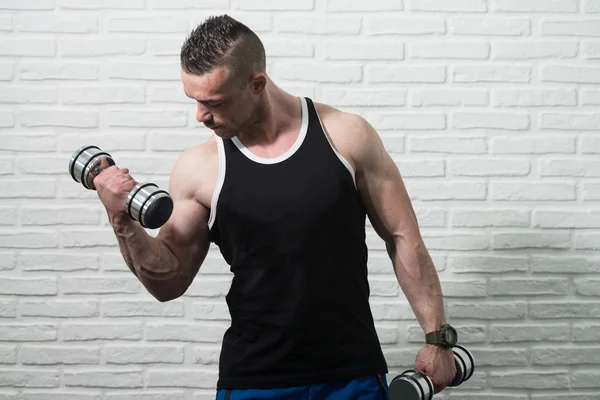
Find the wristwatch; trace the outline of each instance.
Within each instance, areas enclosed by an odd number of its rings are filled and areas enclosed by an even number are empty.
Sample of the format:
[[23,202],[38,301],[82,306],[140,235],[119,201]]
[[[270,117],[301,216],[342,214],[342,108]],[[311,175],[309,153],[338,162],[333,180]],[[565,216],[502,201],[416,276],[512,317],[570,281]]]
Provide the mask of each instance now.
[[448,349],[454,347],[457,342],[457,332],[452,326],[448,324],[443,324],[439,330],[430,332],[425,335],[426,341],[427,344],[440,345]]

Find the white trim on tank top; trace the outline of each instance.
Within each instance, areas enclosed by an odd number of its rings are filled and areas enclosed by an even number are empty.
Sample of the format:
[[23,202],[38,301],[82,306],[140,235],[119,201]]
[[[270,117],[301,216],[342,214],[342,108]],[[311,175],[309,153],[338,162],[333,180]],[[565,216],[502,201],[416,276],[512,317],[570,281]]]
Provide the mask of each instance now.
[[215,135],[218,147],[219,170],[217,183],[211,200],[211,206],[209,218],[208,223],[209,231],[213,225],[216,218],[217,204],[218,200],[225,178],[226,167],[224,146],[223,139]]
[[292,156],[301,146],[306,136],[307,132],[309,119],[308,116],[308,110],[306,100],[304,97],[300,97],[301,102],[302,116],[300,132],[294,144],[284,153],[278,157],[268,158],[259,156],[251,152],[240,140],[237,136],[233,137],[232,141],[245,156],[255,162],[265,164],[275,164],[286,160]]

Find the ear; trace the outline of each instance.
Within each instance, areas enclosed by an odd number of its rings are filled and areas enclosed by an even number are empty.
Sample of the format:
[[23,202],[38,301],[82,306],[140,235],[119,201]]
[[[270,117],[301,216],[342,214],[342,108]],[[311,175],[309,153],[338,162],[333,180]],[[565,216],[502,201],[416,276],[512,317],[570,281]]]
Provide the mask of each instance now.
[[254,94],[260,94],[265,90],[267,82],[267,79],[265,74],[261,72],[257,73],[255,73],[251,78],[251,88]]

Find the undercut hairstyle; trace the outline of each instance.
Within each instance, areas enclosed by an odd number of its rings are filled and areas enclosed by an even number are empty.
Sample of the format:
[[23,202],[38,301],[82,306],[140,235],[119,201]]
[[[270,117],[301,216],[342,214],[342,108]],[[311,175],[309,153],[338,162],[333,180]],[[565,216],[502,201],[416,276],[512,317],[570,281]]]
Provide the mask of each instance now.
[[264,46],[259,37],[247,26],[227,15],[209,17],[189,34],[181,48],[180,59],[181,68],[188,74],[202,75],[218,67],[226,67],[230,72],[230,76],[236,85],[241,86],[245,85],[253,73],[266,71],[266,59]]

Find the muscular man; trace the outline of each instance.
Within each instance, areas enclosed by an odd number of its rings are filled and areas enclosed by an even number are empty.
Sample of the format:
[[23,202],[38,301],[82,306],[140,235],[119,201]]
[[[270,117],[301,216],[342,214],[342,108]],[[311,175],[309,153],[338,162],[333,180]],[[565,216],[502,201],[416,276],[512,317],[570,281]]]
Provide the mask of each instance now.
[[[168,190],[174,201],[174,213],[154,238],[125,214],[123,205],[130,190],[136,185],[127,168],[108,167],[94,181],[127,265],[149,292],[162,303],[184,295],[204,260],[211,242],[216,243],[234,275],[227,299],[232,324],[223,337],[217,386],[217,399],[381,399],[386,397],[388,371],[369,305],[365,220],[367,215],[379,236],[385,241],[397,279],[425,333],[436,331],[446,322],[438,276],[421,236],[413,208],[399,172],[375,130],[362,117],[282,91],[266,74],[264,47],[255,32],[228,16],[210,17],[190,34],[181,50],[181,74],[185,94],[197,102],[197,120],[215,132],[209,141],[184,151],[173,167]],[[456,375],[452,350],[428,343],[418,352],[415,367],[430,375],[438,392]]]

